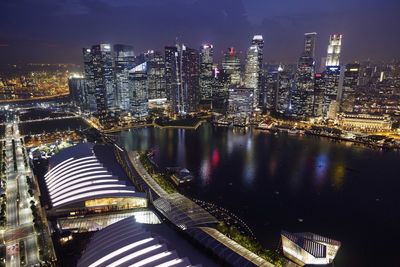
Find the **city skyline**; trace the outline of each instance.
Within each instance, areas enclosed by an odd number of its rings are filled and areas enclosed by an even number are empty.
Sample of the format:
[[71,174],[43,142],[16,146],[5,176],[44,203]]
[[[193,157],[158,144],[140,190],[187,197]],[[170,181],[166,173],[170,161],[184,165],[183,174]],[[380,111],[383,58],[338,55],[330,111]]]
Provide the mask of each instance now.
[[[344,41],[342,60],[346,62],[371,58],[375,60],[389,60],[397,57],[396,47],[399,42],[399,30],[395,27],[396,15],[399,5],[396,1],[387,1],[380,3],[373,1],[354,1],[350,3],[341,0],[331,4],[314,1],[300,5],[292,1],[285,10],[281,5],[256,1],[249,3],[241,1],[220,1],[216,3],[209,1],[159,1],[130,3],[126,1],[73,1],[68,3],[44,1],[33,4],[29,1],[18,3],[1,3],[2,24],[6,26],[1,30],[0,49],[3,64],[12,64],[25,62],[74,63],[82,63],[77,49],[94,43],[123,43],[132,45],[136,55],[149,49],[160,50],[166,45],[174,44],[176,38],[192,47],[196,47],[204,43],[214,44],[214,54],[217,60],[221,59],[225,50],[233,45],[244,58],[247,50],[247,39],[256,34],[263,35],[265,42],[264,61],[295,62],[301,49],[301,36],[306,32],[317,32],[316,49],[316,61],[325,55],[325,49],[329,34],[338,33],[343,34]],[[12,16],[17,10],[20,15],[18,21]],[[183,12],[172,12],[179,7]],[[372,9],[374,13],[368,11]]]

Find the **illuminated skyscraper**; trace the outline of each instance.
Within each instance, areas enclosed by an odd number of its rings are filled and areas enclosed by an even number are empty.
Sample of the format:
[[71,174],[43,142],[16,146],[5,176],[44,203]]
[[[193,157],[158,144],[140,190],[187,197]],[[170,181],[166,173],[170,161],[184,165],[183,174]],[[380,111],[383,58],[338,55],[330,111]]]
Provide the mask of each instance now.
[[240,59],[237,54],[235,49],[232,47],[230,47],[225,55],[222,63],[222,67],[224,71],[224,72],[229,78],[229,84],[234,86],[238,86],[239,85],[241,80],[240,77],[240,72],[241,68],[240,63]]
[[94,93],[96,105],[96,110],[100,119],[104,119],[110,109],[116,106],[115,84],[114,77],[114,65],[112,49],[110,44],[98,44],[100,45],[95,45],[90,49],[84,48],[85,78],[87,74],[90,95],[92,90],[94,87]]
[[245,69],[244,78],[244,83],[245,87],[254,90],[254,100],[253,102],[254,108],[258,107],[259,103],[259,92],[260,94],[259,85],[259,77],[260,73],[259,64],[259,49],[257,45],[251,45],[247,53]]
[[342,35],[340,34],[334,34],[330,36],[330,38],[329,43],[327,51],[326,65],[327,67],[334,66],[339,66],[340,64],[340,59],[342,40]]
[[213,45],[209,44],[206,44],[200,47],[200,100],[211,100],[212,98],[212,86],[214,77],[213,76]]
[[169,99],[173,113],[183,115],[187,113],[196,111],[198,102],[199,88],[199,54],[197,50],[189,48],[182,44],[174,47],[165,47],[165,60],[166,82],[167,90],[169,93]]
[[[264,79],[263,64],[263,51],[264,45],[263,36],[261,35],[254,35],[252,41],[252,45],[257,45],[258,49],[258,86],[257,84],[258,90],[258,95],[259,93],[258,99],[262,98],[261,97],[261,88],[263,88]],[[257,101],[259,101],[258,105],[261,105],[260,100]]]
[[131,89],[129,93],[130,110],[133,116],[137,118],[142,118],[148,115],[148,94],[147,71],[147,64],[148,63],[144,62],[129,71],[129,81]]
[[150,51],[151,55],[149,58],[147,66],[148,89],[149,99],[157,99],[166,98],[166,92],[165,69],[165,62],[163,57],[161,53],[159,52]]
[[336,101],[336,103],[339,102],[339,98],[340,94],[339,90],[340,88],[340,83],[343,81],[340,79],[341,75],[341,70],[340,66],[330,66],[332,67],[327,67],[325,72],[324,73],[324,97],[323,116],[327,116],[332,101]]
[[313,112],[314,116],[320,117],[324,115],[324,100],[325,84],[325,80],[324,73],[316,73],[314,79],[314,103]]
[[130,109],[130,101],[129,95],[130,91],[129,82],[129,72],[134,66],[134,54],[132,46],[118,44],[114,45],[115,65],[115,76],[117,103],[118,107],[122,110],[127,111]]
[[315,43],[316,33],[306,33],[304,40],[304,48],[299,60],[298,63],[295,80],[295,86],[292,94],[291,105],[291,111],[292,115],[305,118],[308,117],[313,116],[314,92],[314,84],[315,62],[314,57]]
[[82,53],[83,51],[84,70],[84,74],[86,87],[85,94],[82,98],[86,99],[87,102],[86,109],[91,112],[95,112],[97,109],[94,81],[94,70],[92,49],[90,48],[83,48]]
[[356,63],[352,63],[354,64],[347,64],[344,72],[343,89],[341,107],[341,111],[346,112],[353,112],[354,107],[355,95],[355,90],[359,83],[360,64]]

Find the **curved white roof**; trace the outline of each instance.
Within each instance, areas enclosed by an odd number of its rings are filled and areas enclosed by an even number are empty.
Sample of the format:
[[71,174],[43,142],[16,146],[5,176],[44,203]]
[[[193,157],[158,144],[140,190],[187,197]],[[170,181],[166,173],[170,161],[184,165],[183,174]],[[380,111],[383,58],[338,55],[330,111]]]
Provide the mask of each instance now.
[[93,150],[94,144],[82,143],[74,147],[68,148],[55,155],[51,160],[54,164],[44,177],[53,209],[98,198],[117,197],[143,197],[142,193],[136,193],[134,188],[127,179],[122,179],[117,177],[107,168],[103,164],[96,155]]
[[146,267],[150,266],[165,267],[187,267],[192,266],[188,259],[179,257],[176,251],[171,251],[158,235],[152,235],[152,233],[144,229],[140,224],[136,223],[133,216],[113,224],[96,233],[87,247],[77,265],[79,267],[118,266]]

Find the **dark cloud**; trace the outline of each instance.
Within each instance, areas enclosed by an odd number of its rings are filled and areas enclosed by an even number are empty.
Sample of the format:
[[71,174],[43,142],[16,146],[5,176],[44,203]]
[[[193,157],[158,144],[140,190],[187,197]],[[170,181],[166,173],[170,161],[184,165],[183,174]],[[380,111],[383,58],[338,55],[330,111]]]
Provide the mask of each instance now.
[[319,34],[317,55],[322,56],[325,52],[329,33],[340,32],[345,35],[343,56],[345,60],[370,57],[375,58],[384,58],[397,57],[400,35],[398,26],[400,21],[398,14],[400,4],[393,0],[378,1],[368,0],[340,0],[330,1],[310,0],[306,1],[290,0],[281,1],[265,0],[242,1],[238,0],[133,0],[16,0],[14,1],[0,1],[0,43],[9,45],[0,47],[0,62],[7,63],[34,61],[39,62],[81,62],[81,48],[88,45],[104,42],[132,44],[137,52],[153,49],[162,49],[164,45],[173,44],[176,38],[192,47],[199,47],[202,42],[211,42],[215,44],[217,56],[229,46],[236,46],[240,51],[245,51],[253,34],[263,33],[266,44],[265,55],[268,60],[294,61],[298,56],[302,43],[302,33],[315,30]]

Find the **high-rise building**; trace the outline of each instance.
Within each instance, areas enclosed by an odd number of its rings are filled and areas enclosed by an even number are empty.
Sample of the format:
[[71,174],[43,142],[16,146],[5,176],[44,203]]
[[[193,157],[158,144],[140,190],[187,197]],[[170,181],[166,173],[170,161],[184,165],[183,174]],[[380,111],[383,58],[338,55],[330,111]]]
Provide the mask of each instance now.
[[315,43],[316,33],[306,33],[304,40],[304,48],[299,60],[298,63],[295,80],[295,86],[292,94],[291,105],[291,111],[292,115],[305,118],[308,117],[313,116],[314,92],[314,84],[315,62],[314,57]]
[[130,101],[130,109],[132,116],[138,118],[142,118],[148,115],[148,92],[147,94],[148,89],[147,76],[147,63],[145,62],[135,67],[129,71],[129,76],[130,88],[131,88],[129,97]]
[[356,88],[359,84],[359,82],[360,64],[356,63],[352,63],[354,64],[347,64],[345,68],[344,75],[343,86],[343,90],[341,100],[341,111],[350,113],[354,111],[355,93]]
[[231,88],[229,89],[228,112],[229,114],[238,117],[248,118],[251,114],[253,109],[254,91],[253,89],[245,88]]
[[342,35],[340,34],[334,34],[330,36],[330,38],[329,43],[327,51],[326,66],[328,67],[335,66],[339,66],[340,64],[340,59],[342,40]]
[[147,69],[148,89],[149,99],[161,99],[166,98],[166,92],[165,69],[165,62],[163,57],[161,53],[156,51],[149,51],[153,56],[149,56],[149,60],[147,65]]
[[245,87],[254,90],[254,100],[253,103],[255,109],[259,106],[260,91],[259,84],[260,67],[259,62],[259,46],[255,44],[256,45],[251,45],[247,53],[245,69],[244,78],[244,83]]
[[324,100],[323,115],[326,116],[328,115],[329,108],[332,101],[337,101],[339,100],[340,92],[340,84],[341,70],[340,66],[330,66],[332,67],[327,67],[325,72],[324,75]]
[[213,79],[214,81],[213,72],[213,45],[209,44],[205,44],[200,47],[200,81],[199,79],[200,85],[200,100],[207,100],[211,101],[213,93],[212,91],[213,87]]
[[172,104],[173,99],[173,95],[176,90],[178,86],[178,74],[179,58],[178,47],[176,46],[166,46],[165,49],[165,74],[166,92],[167,100]]
[[165,47],[165,71],[167,92],[169,93],[169,98],[173,113],[183,115],[189,112],[193,112],[197,110],[199,90],[199,54],[197,50],[189,48],[182,44],[174,47]]
[[[258,99],[261,99],[262,92],[261,91],[261,90],[264,86],[265,76],[264,78],[263,63],[263,53],[264,43],[263,36],[261,35],[254,35],[252,41],[251,45],[257,45],[258,49],[258,94],[259,94]],[[258,105],[261,105],[260,100],[259,101]]]
[[316,73],[314,79],[314,103],[313,112],[314,116],[320,117],[324,116],[324,100],[325,84],[325,80],[324,73]]
[[118,106],[121,110],[128,111],[130,108],[130,100],[129,96],[131,88],[128,86],[130,85],[129,80],[129,71],[135,66],[134,59],[134,52],[132,46],[118,44],[114,45],[115,65],[115,73],[116,93],[117,99],[116,101]]
[[229,84],[232,86],[237,86],[240,84],[241,80],[240,76],[241,70],[241,66],[240,59],[237,54],[236,50],[232,47],[230,47],[227,52],[224,56],[224,58],[222,62],[222,67],[225,74],[228,75],[229,79]]
[[100,118],[103,119],[107,114],[110,109],[116,106],[115,86],[114,79],[114,58],[110,44],[98,44],[100,45],[95,45],[90,49],[87,48],[83,50],[85,69],[85,76],[88,81],[89,91],[90,95],[94,90],[94,94],[96,101],[96,110]]
[[278,69],[278,81],[276,94],[275,107],[275,111],[282,114],[286,114],[286,113],[290,112],[291,107],[290,106],[290,93],[293,86],[293,72],[290,72],[292,71],[284,69],[281,65]]
[[88,95],[87,90],[86,79],[82,76],[76,75],[72,75],[74,76],[69,77],[68,81],[70,98],[72,102],[75,106],[79,107],[83,110],[87,110],[88,106],[88,101],[87,99]]
[[83,48],[82,53],[83,51],[84,73],[85,80],[86,86],[86,92],[85,90],[86,95],[83,97],[87,99],[87,110],[91,112],[95,112],[97,109],[94,80],[94,70],[92,49],[90,48]]

